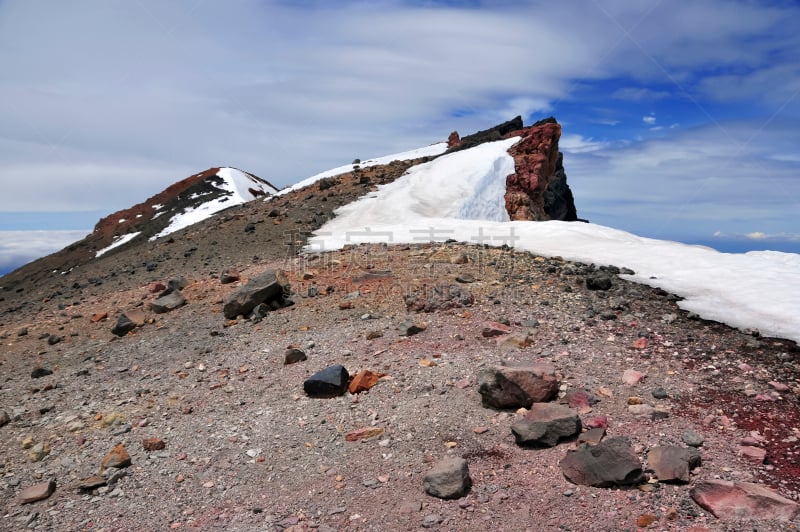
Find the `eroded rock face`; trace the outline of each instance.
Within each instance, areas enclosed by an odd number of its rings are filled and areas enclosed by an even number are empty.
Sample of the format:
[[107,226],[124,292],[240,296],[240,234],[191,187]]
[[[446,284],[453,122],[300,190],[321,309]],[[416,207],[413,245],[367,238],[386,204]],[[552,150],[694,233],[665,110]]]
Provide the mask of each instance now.
[[571,190],[567,184],[562,155],[559,151],[558,144],[561,134],[561,127],[553,117],[539,121],[530,127],[508,133],[508,136],[521,135],[523,139],[508,151],[515,161],[515,173],[507,176],[505,197],[506,209],[511,220],[521,220],[538,221],[551,220],[574,221],[578,219]]

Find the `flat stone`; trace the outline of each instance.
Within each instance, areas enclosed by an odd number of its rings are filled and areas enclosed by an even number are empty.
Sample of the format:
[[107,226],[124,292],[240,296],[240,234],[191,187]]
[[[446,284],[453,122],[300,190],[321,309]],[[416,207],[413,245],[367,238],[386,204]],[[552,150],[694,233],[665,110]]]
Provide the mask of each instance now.
[[739,447],[738,454],[744,457],[750,461],[757,464],[763,464],[767,454],[766,450],[762,448],[748,445],[740,445]]
[[154,313],[159,314],[166,313],[186,305],[186,299],[179,290],[175,290],[156,299],[150,303],[150,308]]
[[572,437],[580,433],[581,427],[581,421],[576,411],[566,406],[552,403],[534,403],[523,419],[512,424],[511,429],[517,444],[522,446],[543,447],[554,447],[559,440]]
[[350,394],[356,394],[367,391],[376,385],[381,377],[385,377],[385,373],[376,372],[369,370],[363,370],[354,376],[349,385],[348,389]]
[[99,487],[107,485],[107,480],[104,476],[100,475],[94,475],[80,481],[78,488],[81,491],[90,491]]
[[631,386],[637,385],[640,381],[646,377],[646,374],[633,369],[628,369],[623,372],[622,380],[625,384]]
[[484,406],[500,409],[530,408],[533,403],[549,401],[558,394],[559,380],[553,367],[547,364],[535,364],[530,366],[515,367],[501,366],[495,366],[482,370],[478,376],[479,391]]
[[20,504],[27,504],[46,499],[52,495],[56,489],[57,485],[55,480],[50,480],[50,481],[39,483],[28,487],[22,490],[18,499]]
[[385,431],[385,429],[381,427],[366,427],[358,429],[349,432],[345,434],[345,440],[349,442],[359,441],[364,440],[382,435]]
[[689,429],[682,433],[681,439],[686,445],[697,448],[702,446],[705,440],[701,435],[694,431]]
[[600,427],[595,427],[597,428],[592,428],[587,431],[580,434],[576,443],[580,444],[584,443],[588,445],[596,445],[600,443],[606,432],[604,428]]
[[566,478],[576,484],[597,487],[607,487],[632,485],[640,483],[643,479],[643,472],[640,461],[633,451],[630,441],[624,437],[614,437],[605,440],[594,446],[582,445],[576,449],[568,451],[565,457],[559,464]]
[[699,452],[695,449],[676,446],[659,446],[650,450],[648,454],[647,459],[649,466],[655,473],[659,481],[683,483],[689,482],[691,470],[701,465],[701,457]]
[[333,397],[341,395],[347,390],[349,379],[349,374],[346,369],[341,365],[335,365],[324,369],[316,373],[304,381],[304,390],[306,394],[312,397]]
[[470,476],[467,461],[462,458],[454,457],[446,458],[437,463],[432,470],[425,475],[423,482],[424,489],[426,493],[432,496],[444,499],[453,499],[462,497],[468,492],[472,484],[472,480]]
[[512,329],[508,326],[498,322],[490,321],[485,323],[482,332],[482,337],[488,338],[495,337],[510,333]]
[[690,491],[690,495],[695,502],[721,520],[736,519],[776,520],[786,522],[792,521],[798,517],[798,504],[781,496],[777,492],[759,484],[718,480],[698,481]]

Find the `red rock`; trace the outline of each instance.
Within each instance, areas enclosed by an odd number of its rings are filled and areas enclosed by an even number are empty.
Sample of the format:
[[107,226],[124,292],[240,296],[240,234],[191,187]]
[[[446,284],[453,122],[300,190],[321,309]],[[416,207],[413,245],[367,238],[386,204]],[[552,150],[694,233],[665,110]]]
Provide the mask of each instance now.
[[163,440],[153,437],[155,438],[147,438],[142,440],[143,448],[147,451],[152,451],[161,450],[165,448],[165,443]]
[[452,131],[448,137],[447,144],[448,149],[450,149],[459,146],[461,142],[459,134],[457,131]]
[[108,313],[106,312],[100,312],[92,315],[90,319],[91,323],[95,323],[106,320],[108,317]]
[[657,521],[657,516],[650,514],[642,514],[637,519],[637,526],[641,528],[645,528]]
[[144,326],[146,319],[145,313],[139,308],[127,310],[126,309],[125,314],[129,320],[139,327]]
[[648,342],[647,338],[639,338],[632,344],[632,348],[641,350],[647,348],[648,344]]
[[599,428],[608,429],[608,419],[606,415],[601,415],[590,418],[584,423],[587,428]]
[[56,483],[53,479],[49,481],[40,483],[27,487],[20,493],[19,500],[19,504],[27,504],[46,499],[52,495],[56,488]]
[[354,304],[350,301],[343,301],[338,304],[339,309],[341,310],[352,309]]
[[380,378],[385,376],[385,373],[375,372],[368,370],[363,370],[354,376],[349,385],[348,391],[352,394],[357,394],[366,391],[375,386]]
[[109,467],[120,468],[126,467],[131,465],[131,458],[126,449],[124,444],[120,443],[111,450],[103,459],[101,463],[102,468],[104,469]]
[[365,427],[348,432],[345,436],[345,440],[350,442],[359,441],[382,435],[385,429],[380,427]]
[[147,285],[147,291],[152,294],[164,291],[168,287],[162,282],[158,281],[154,281]]
[[[522,139],[508,151],[515,160],[515,173],[506,177],[505,207],[512,220],[573,220],[577,219],[571,192],[567,186],[558,145],[562,127],[553,120],[547,120],[527,128],[509,133],[509,135],[521,135]],[[558,193],[550,195],[559,197],[563,204],[554,206],[550,205],[549,213],[545,208],[545,195],[556,175],[563,180]]]
[[482,336],[486,338],[495,337],[505,334],[511,333],[511,328],[508,326],[498,322],[490,321],[485,323],[482,332]]
[[767,519],[787,522],[795,519],[798,515],[798,504],[777,494],[777,492],[759,484],[719,480],[699,481],[690,491],[690,495],[695,502],[721,520],[732,519]]

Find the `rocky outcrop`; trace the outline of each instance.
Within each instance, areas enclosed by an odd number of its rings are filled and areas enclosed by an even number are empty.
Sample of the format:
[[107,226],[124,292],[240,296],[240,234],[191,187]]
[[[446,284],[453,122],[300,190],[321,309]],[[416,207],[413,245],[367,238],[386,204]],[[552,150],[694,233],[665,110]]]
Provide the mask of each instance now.
[[559,151],[558,144],[561,134],[561,126],[551,117],[537,122],[530,127],[508,133],[507,137],[519,135],[523,138],[508,151],[515,159],[515,173],[508,176],[506,182],[506,209],[511,220],[527,220],[538,221],[551,220],[574,221],[578,219],[572,194],[566,181],[566,176],[563,166],[563,156]]

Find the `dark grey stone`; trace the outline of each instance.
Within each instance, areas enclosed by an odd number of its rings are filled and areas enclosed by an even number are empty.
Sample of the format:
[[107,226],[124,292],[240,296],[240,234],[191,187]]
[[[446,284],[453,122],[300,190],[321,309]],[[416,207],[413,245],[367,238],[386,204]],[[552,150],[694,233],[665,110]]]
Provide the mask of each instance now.
[[224,316],[229,319],[233,319],[240,315],[248,315],[258,304],[282,300],[284,287],[278,277],[278,273],[273,270],[268,270],[251,279],[244,285],[229,295],[225,300],[223,310]]
[[643,479],[643,472],[639,459],[633,451],[629,440],[624,437],[614,437],[603,441],[595,446],[581,445],[578,449],[569,451],[563,460],[559,464],[566,478],[576,484],[597,487],[606,487],[632,485],[640,483]]
[[560,440],[573,437],[580,433],[582,424],[576,411],[566,406],[552,403],[535,403],[522,420],[516,422],[510,427],[518,445],[533,447],[554,447]]
[[332,397],[342,395],[346,390],[349,383],[349,372],[341,365],[335,365],[324,369],[316,373],[304,381],[304,390],[306,394],[312,397]]
[[423,484],[425,492],[432,496],[444,499],[453,499],[462,497],[468,492],[472,484],[472,480],[470,476],[467,461],[459,457],[452,457],[444,459],[437,463],[434,467],[424,478]]

